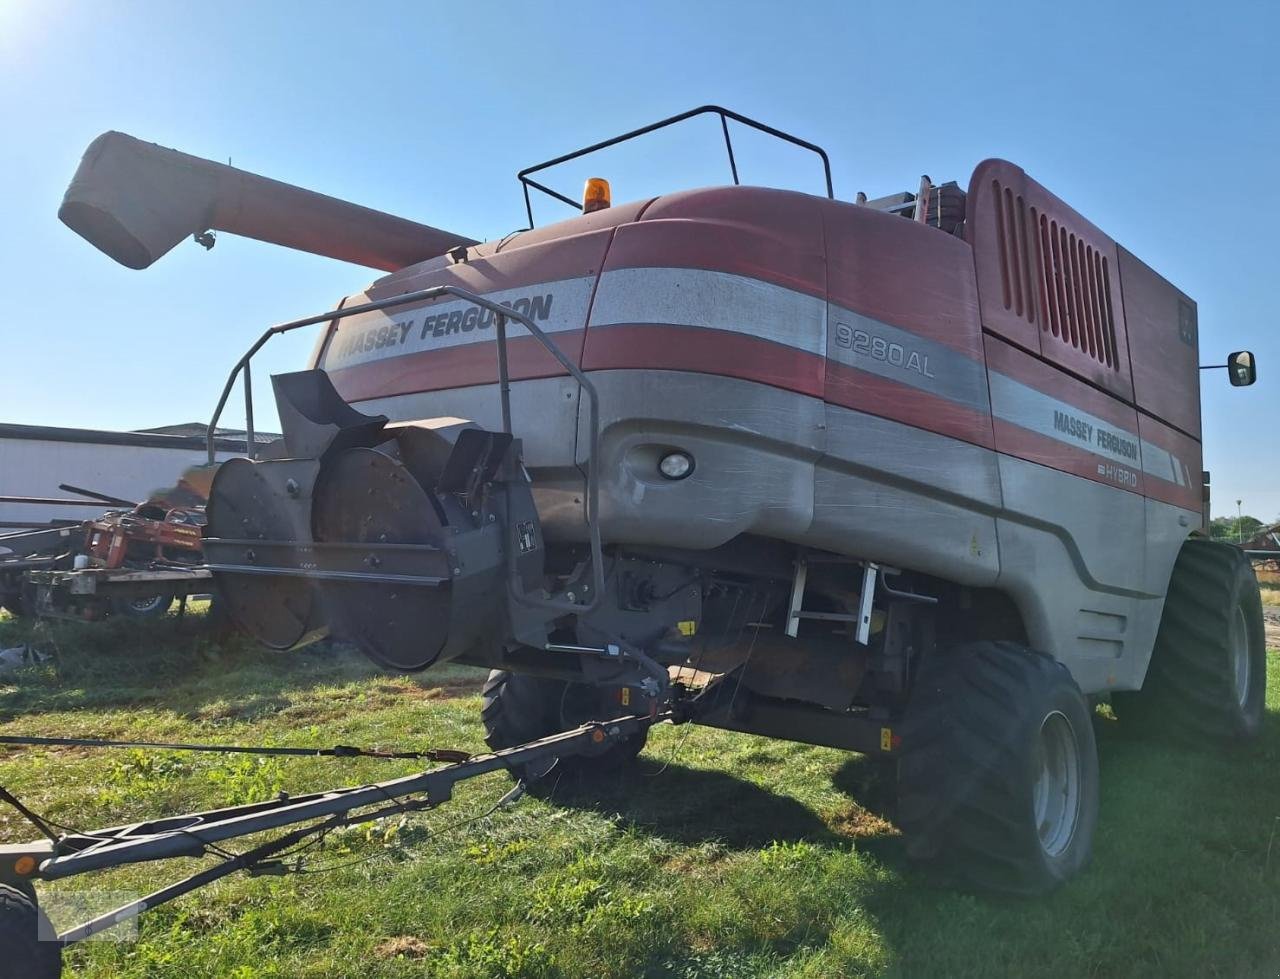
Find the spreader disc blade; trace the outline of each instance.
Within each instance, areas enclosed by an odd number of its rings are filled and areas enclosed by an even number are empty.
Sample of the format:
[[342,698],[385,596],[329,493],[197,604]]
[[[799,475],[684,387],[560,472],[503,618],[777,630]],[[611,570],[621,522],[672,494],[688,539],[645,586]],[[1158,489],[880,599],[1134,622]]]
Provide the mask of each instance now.
[[[312,584],[304,578],[221,572],[214,572],[219,596],[237,626],[271,649],[288,649],[323,636],[323,625]],[[221,465],[210,489],[205,537],[241,540],[292,541],[299,540],[298,511],[271,485],[262,468],[246,459],[236,458]]]
[[[316,485],[313,498],[313,532],[315,541],[333,543],[443,545],[445,530],[433,499],[399,461],[381,450],[354,447],[326,462]],[[326,613],[336,633],[354,643],[373,660],[393,669],[409,672],[424,670],[436,661],[449,635],[450,590],[447,586],[434,588],[407,584],[325,581],[319,586]],[[439,551],[423,554],[422,575],[448,574],[447,563]],[[371,549],[371,562],[378,553]]]

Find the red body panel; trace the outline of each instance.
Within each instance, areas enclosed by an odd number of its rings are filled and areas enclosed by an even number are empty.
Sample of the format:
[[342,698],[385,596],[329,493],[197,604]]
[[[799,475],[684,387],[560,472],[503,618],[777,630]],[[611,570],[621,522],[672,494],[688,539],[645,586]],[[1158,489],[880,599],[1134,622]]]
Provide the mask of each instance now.
[[1147,497],[1198,512],[1202,507],[1202,448],[1200,442],[1173,428],[1141,412],[1138,416],[1139,431],[1143,441],[1144,459],[1144,482]]
[[[826,399],[831,403],[885,417],[987,447],[993,446],[990,414],[975,393],[972,404],[950,400],[908,383],[919,378],[908,371],[871,373],[842,357],[842,315],[845,310],[867,317],[866,332],[873,335],[886,332],[873,324],[886,324],[939,345],[977,366],[983,364],[983,352],[971,250],[959,238],[930,231],[900,217],[845,203],[823,201],[831,322],[828,329]],[[905,340],[903,357],[910,357],[911,340]]]
[[773,283],[815,296],[824,296],[827,285],[821,207],[826,201],[799,193],[749,187],[727,187],[673,194],[653,201],[637,223],[619,229],[609,255],[607,268],[658,267],[700,268],[727,272]]
[[1133,397],[1124,303],[1121,295],[1117,245],[1111,238],[1015,166],[999,159],[982,162],[971,178],[966,235],[973,248],[984,327],[1128,401]]
[[[366,294],[372,299],[447,282],[490,295],[542,290],[559,317],[552,337],[587,370],[642,369],[688,371],[753,381],[917,427],[1195,511],[1201,507],[1198,374],[1186,336],[1188,299],[1016,167],[990,160],[974,171],[966,241],[892,214],[799,194],[755,188],[714,188],[618,207],[499,243],[475,246],[464,264],[428,263],[383,279]],[[428,305],[368,323],[345,321],[322,355],[340,393],[351,401],[492,383],[497,369],[492,331],[444,320],[430,328]],[[509,344],[512,379],[531,379],[564,373],[534,341],[517,333]]]
[[1135,402],[1139,408],[1165,421],[1196,439],[1201,439],[1197,309],[1193,301],[1125,249],[1119,247],[1119,263],[1132,364]]
[[962,240],[897,216],[845,203],[824,201],[829,299],[834,304],[934,340],[980,362],[983,356],[980,336],[978,293],[975,282],[972,251]]

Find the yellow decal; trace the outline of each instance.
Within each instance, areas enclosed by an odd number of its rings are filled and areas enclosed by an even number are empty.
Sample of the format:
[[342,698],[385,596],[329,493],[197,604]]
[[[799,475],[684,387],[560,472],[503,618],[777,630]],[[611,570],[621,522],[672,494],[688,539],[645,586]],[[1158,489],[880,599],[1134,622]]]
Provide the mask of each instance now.
[[678,630],[682,636],[690,637],[696,634],[697,628],[697,624],[695,620],[682,620],[677,623]]
[[882,726],[880,736],[880,746],[882,751],[891,751],[893,746],[892,743],[892,732],[890,728]]
[[631,691],[629,687],[623,687],[621,690],[621,702],[622,706],[630,706],[631,700]]

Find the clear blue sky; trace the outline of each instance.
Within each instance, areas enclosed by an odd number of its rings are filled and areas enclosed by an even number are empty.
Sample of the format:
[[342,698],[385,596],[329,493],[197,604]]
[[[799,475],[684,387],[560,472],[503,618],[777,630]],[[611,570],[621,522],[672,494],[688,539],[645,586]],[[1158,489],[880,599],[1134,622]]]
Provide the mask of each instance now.
[[[821,143],[831,152],[838,196],[910,189],[921,173],[966,183],[975,162],[992,155],[1014,160],[1199,301],[1202,361],[1245,347],[1259,354],[1261,381],[1253,389],[1231,389],[1222,373],[1204,374],[1206,463],[1213,472],[1215,515],[1243,508],[1268,521],[1280,515],[1275,443],[1280,367],[1276,302],[1280,159],[1280,5],[1272,3],[943,3],[620,3],[337,3],[0,0],[0,264],[5,288],[0,365],[0,421],[125,429],[207,418],[228,368],[266,324],[326,308],[374,277],[368,270],[225,235],[211,253],[187,243],[144,273],[118,267],[56,221],[57,204],[87,142],[107,128],[120,131],[480,238],[504,234],[524,221],[515,170],[560,152],[705,102],[718,102]],[[726,180],[712,121],[683,134],[650,141],[589,165],[612,179],[615,200]],[[740,161],[745,181],[817,190],[818,172],[810,159],[744,140]],[[266,373],[301,367],[312,342],[309,336],[274,348],[258,369],[260,402],[270,401]],[[570,170],[557,179],[572,192],[586,172]],[[538,212],[542,222],[566,215],[551,203]]]

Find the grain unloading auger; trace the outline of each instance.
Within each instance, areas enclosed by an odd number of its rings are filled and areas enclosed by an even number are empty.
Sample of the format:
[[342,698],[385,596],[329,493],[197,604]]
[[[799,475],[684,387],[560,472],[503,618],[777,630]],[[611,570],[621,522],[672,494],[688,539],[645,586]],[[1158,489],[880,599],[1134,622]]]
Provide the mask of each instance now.
[[[1263,716],[1265,656],[1257,582],[1242,553],[1204,538],[1208,490],[1202,467],[1196,303],[1018,167],[997,159],[979,164],[965,189],[922,179],[918,193],[839,202],[822,149],[718,107],[704,107],[521,171],[522,184],[573,205],[534,174],[695,115],[718,117],[735,183],[610,206],[608,186],[593,177],[573,219],[517,234],[483,244],[112,135],[92,146],[62,207],[71,227],[123,263],[141,267],[186,236],[224,229],[394,271],[330,310],[270,328],[235,366],[209,430],[242,376],[252,438],[251,357],[277,333],[324,326],[308,370],[274,378],[283,438],[256,457],[224,464],[212,485],[205,550],[235,619],[269,646],[288,650],[330,630],[389,667],[414,671],[448,659],[492,669],[482,695],[486,739],[502,760],[447,770],[448,783],[502,763],[530,780],[569,758],[583,772],[617,768],[637,755],[654,720],[682,720],[869,753],[897,766],[897,819],[910,853],[989,891],[1043,894],[1087,865],[1098,809],[1098,769],[1089,698],[1109,697],[1123,723],[1226,743],[1256,736]],[[102,832],[101,845],[80,838],[0,851],[0,877],[19,882],[203,843],[201,826],[234,836],[241,816],[215,813]],[[826,196],[739,185],[729,125],[751,127],[819,157]],[[262,804],[273,827],[350,811],[348,795],[301,811]],[[1232,385],[1253,383],[1253,357],[1241,351],[1226,362]]]

